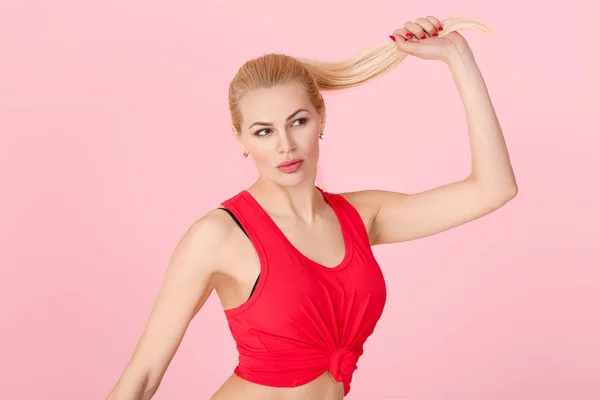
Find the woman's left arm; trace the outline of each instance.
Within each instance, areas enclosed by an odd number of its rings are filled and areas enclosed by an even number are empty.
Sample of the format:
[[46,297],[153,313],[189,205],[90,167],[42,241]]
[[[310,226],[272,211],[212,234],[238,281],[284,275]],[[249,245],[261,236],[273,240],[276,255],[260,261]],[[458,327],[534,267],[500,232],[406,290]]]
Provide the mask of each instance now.
[[468,48],[456,51],[455,55],[449,58],[448,64],[464,105],[468,127],[472,159],[471,173],[468,179],[473,180],[482,192],[490,201],[503,203],[516,195],[517,186],[503,134],[483,77],[477,65],[471,50]]
[[409,194],[379,190],[366,190],[342,194],[363,214],[372,245],[393,243],[415,239],[435,234],[479,218],[501,207],[517,195],[517,185],[500,125],[482,75],[468,46],[454,49],[443,59],[450,69],[464,105],[468,126],[472,159],[471,172],[468,177],[462,180],[414,194]]

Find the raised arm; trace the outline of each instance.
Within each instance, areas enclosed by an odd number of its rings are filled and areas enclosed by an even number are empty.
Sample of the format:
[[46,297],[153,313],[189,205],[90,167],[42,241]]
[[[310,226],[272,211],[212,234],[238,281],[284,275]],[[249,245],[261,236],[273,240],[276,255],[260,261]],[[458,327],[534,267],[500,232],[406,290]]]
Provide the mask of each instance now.
[[176,247],[169,263],[164,281],[150,314],[145,328],[129,361],[123,371],[117,383],[109,394],[106,400],[142,400],[151,399],[158,389],[160,383],[181,342],[190,322],[204,304],[213,289],[212,276],[219,261],[221,245],[230,231],[229,225],[223,222],[223,213],[212,210],[193,224],[182,237]]
[[[397,30],[395,39],[402,50],[421,58],[443,60],[449,67],[464,105],[468,126],[472,161],[471,172],[466,178],[418,193],[410,194],[379,190],[370,190],[348,193],[344,195],[362,214],[370,234],[372,245],[400,242],[429,236],[475,220],[501,207],[517,195],[517,185],[502,131],[484,80],[469,46],[459,33],[453,31],[442,38],[435,38],[440,24],[436,18],[418,19],[419,25],[407,22],[406,29]],[[426,39],[406,41],[403,37],[423,37],[426,33],[430,36]]]

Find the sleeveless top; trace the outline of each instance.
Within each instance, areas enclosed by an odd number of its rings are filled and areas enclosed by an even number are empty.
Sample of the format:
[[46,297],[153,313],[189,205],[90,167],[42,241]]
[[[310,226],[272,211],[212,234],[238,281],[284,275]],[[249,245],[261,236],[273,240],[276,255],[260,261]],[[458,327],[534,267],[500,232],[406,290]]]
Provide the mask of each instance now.
[[260,263],[259,279],[250,298],[237,307],[224,310],[239,356],[234,372],[239,377],[258,384],[275,387],[294,387],[308,383],[328,370],[336,381],[343,382],[344,396],[348,394],[353,375],[367,339],[373,332],[383,311],[386,299],[386,287],[383,275],[372,251],[365,226],[356,209],[340,195],[326,192],[317,187],[335,213],[342,231],[346,250],[342,261],[334,267],[326,267],[308,258],[295,248],[271,218],[250,193],[245,190],[223,202],[223,206],[235,216],[256,250]]

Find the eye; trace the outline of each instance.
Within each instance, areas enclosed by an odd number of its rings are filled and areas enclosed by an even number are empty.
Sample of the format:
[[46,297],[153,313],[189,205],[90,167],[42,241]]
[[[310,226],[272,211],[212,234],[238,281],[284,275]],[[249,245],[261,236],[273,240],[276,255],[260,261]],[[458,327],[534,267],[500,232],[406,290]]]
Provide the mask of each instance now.
[[[267,135],[267,134],[271,132],[271,129],[266,128],[255,132],[254,135],[263,137]],[[306,124],[306,123],[308,119],[306,118],[299,118],[292,123],[292,126],[300,126]]]
[[303,125],[307,122],[307,118],[300,118],[295,121],[294,120],[294,124],[298,123],[299,121],[299,124],[295,126],[302,125]]
[[[262,129],[264,130],[260,130],[254,133],[254,135],[259,136],[264,136],[268,133],[266,132],[271,130],[269,129]],[[265,132],[265,134],[263,134],[261,133]]]

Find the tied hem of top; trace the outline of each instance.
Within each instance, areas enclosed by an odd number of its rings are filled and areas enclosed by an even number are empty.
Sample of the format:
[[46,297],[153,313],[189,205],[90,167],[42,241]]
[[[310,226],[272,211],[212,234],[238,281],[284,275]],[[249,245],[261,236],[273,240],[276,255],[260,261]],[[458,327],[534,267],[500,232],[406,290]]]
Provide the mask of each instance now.
[[338,348],[330,354],[328,367],[331,374],[337,382],[343,382],[349,380],[354,372],[357,368],[357,363],[360,356],[360,351],[353,350],[345,348]]

